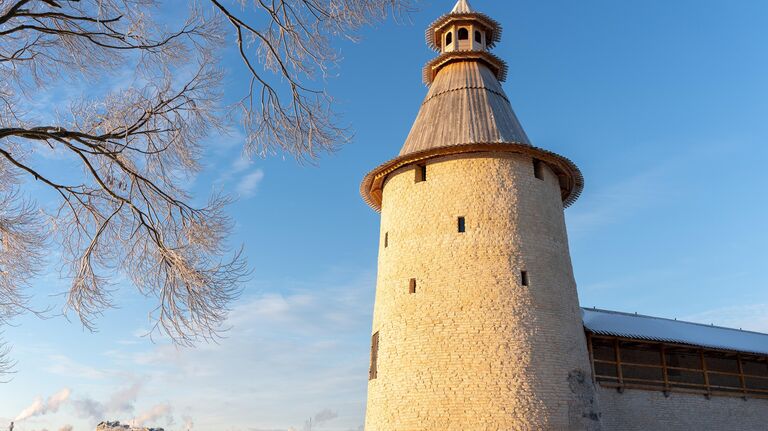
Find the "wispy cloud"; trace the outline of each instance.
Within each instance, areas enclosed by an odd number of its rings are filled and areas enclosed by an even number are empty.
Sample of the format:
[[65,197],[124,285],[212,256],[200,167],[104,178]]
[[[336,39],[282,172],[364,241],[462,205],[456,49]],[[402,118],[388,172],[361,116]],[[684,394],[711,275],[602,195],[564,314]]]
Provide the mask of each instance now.
[[706,323],[712,323],[716,325],[768,333],[768,304],[753,304],[749,305],[722,307],[686,316],[682,319],[695,322]]
[[236,189],[238,194],[242,197],[252,197],[256,192],[259,185],[264,178],[264,173],[261,169],[257,169],[241,178]]
[[[593,293],[605,293],[609,291],[613,291],[636,292],[646,286],[654,283],[658,283],[658,280],[667,280],[679,277],[686,273],[677,265],[672,264],[665,266],[659,266],[651,268],[644,268],[628,273],[624,273],[618,276],[598,279],[591,283],[579,284],[579,291]],[[638,296],[635,298],[639,299],[642,297]]]
[[98,380],[105,379],[110,373],[107,371],[93,367],[77,363],[65,355],[56,354],[50,356],[50,365],[46,367],[46,371],[57,375],[66,376],[72,378]]
[[108,414],[118,414],[133,413],[136,400],[145,382],[138,381],[126,387],[119,389],[109,396],[107,400],[103,402],[86,397],[78,399],[73,402],[75,408],[81,417],[93,419],[97,421],[104,420]]
[[226,184],[239,177],[246,171],[250,170],[254,164],[253,158],[252,159],[242,152],[239,152],[237,156],[230,162],[226,163],[222,163],[220,174],[215,182],[218,184]]
[[253,196],[258,189],[259,185],[264,178],[264,170],[258,168],[254,169],[254,161],[244,153],[240,152],[235,159],[230,162],[225,164],[215,182],[218,185],[223,187],[235,183],[234,191],[242,198],[248,198]]
[[[297,279],[252,282],[247,295],[235,306],[227,323],[231,328],[218,343],[200,345],[194,349],[180,348],[159,339],[158,344],[112,345],[108,353],[99,356],[100,366],[96,370],[65,355],[43,353],[49,378],[71,378],[73,394],[67,405],[58,414],[42,416],[25,423],[28,429],[58,430],[62,424],[71,424],[77,429],[92,429],[101,420],[142,421],[151,426],[164,426],[174,418],[176,426],[166,427],[180,431],[193,429],[214,430],[305,430],[304,424],[311,418],[314,429],[337,431],[356,430],[363,420],[367,382],[368,345],[375,276],[372,272],[334,270],[325,275],[313,275],[310,282]],[[16,406],[14,414],[25,406]],[[75,373],[66,376],[67,369]]]
[[624,180],[610,186],[585,194],[580,205],[567,212],[568,229],[570,233],[578,235],[588,233],[604,225],[615,223],[626,217],[636,213],[639,209],[651,207],[667,197],[668,189],[664,183],[665,173],[663,167],[656,167],[649,170],[624,179]]
[[[199,429],[215,429],[223,423],[231,424],[232,429],[302,430],[309,417],[315,426],[337,431],[355,429],[362,420],[365,402],[371,303],[375,281],[372,274],[345,281],[340,276],[331,282],[317,281],[312,285],[290,282],[271,286],[270,291],[246,298],[232,310],[228,325],[232,327],[220,343],[200,346],[196,349],[179,349],[169,345],[157,345],[149,351],[133,354],[134,364],[152,375],[153,386],[146,386],[147,397],[172,399],[181,412],[194,412]],[[243,379],[242,370],[248,370],[248,379]]]
[[337,418],[338,418],[338,413],[330,409],[325,409],[315,414],[313,423],[316,425],[321,426]]

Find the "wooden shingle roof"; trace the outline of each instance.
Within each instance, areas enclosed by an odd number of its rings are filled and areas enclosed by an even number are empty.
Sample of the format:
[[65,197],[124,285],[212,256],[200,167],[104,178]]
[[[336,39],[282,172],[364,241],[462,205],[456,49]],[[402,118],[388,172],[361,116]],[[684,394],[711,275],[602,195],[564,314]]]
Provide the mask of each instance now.
[[443,67],[437,74],[423,103],[400,155],[404,155],[432,148],[465,144],[514,142],[529,145],[529,140],[516,116],[508,99],[496,75],[483,61],[458,61]]

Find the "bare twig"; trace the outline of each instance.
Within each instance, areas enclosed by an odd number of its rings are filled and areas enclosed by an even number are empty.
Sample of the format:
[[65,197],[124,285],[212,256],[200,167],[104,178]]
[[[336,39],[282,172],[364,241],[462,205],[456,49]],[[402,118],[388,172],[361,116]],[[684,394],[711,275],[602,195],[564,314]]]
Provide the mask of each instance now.
[[[58,247],[70,283],[65,310],[77,316],[86,328],[95,329],[96,318],[114,302],[111,293],[123,276],[142,293],[158,301],[150,319],[156,330],[183,345],[216,337],[248,271],[242,250],[230,250],[225,244],[232,224],[224,211],[231,197],[215,192],[205,204],[195,206],[184,185],[201,168],[202,142],[213,132],[225,129],[232,115],[239,116],[248,134],[246,150],[254,154],[285,153],[310,161],[350,140],[349,130],[339,124],[330,98],[321,82],[338,63],[338,54],[331,46],[332,37],[352,38],[359,27],[411,8],[409,0],[211,0],[209,8],[190,7],[188,15],[172,30],[158,18],[161,0],[0,0],[0,327],[28,308],[27,287],[44,266],[49,244]],[[130,85],[63,103],[54,103],[44,122],[31,113],[32,102],[47,89],[79,80],[96,78],[116,72],[130,74]],[[216,63],[227,37],[226,24],[233,31],[232,36],[251,81],[237,106],[222,106],[221,98],[223,76]],[[41,209],[22,193],[26,181],[38,183],[56,194],[57,207]],[[80,168],[80,172],[64,176],[41,167],[39,153],[51,153]],[[6,351],[0,348],[0,374],[9,364]]]

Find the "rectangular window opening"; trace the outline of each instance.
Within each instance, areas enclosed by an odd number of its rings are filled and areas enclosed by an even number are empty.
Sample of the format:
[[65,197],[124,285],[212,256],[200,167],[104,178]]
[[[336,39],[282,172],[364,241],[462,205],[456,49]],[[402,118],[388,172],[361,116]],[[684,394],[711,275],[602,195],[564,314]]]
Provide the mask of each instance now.
[[427,168],[426,164],[418,164],[417,166],[416,164],[415,176],[416,174],[415,181],[416,183],[423,182],[427,181]]
[[417,282],[415,278],[411,278],[409,284],[409,293],[411,294],[416,294]]
[[522,286],[529,286],[529,281],[528,272],[526,271],[521,271],[521,280]]
[[543,162],[537,159],[533,159],[533,164],[534,174],[535,178],[542,180],[544,179],[543,166]]
[[388,232],[385,233],[384,242],[384,248],[387,248],[388,246]]
[[379,331],[372,335],[371,350],[371,358],[369,374],[369,380],[377,379],[377,365],[379,345]]
[[466,224],[465,217],[458,217],[458,232],[461,233],[465,233],[466,231]]

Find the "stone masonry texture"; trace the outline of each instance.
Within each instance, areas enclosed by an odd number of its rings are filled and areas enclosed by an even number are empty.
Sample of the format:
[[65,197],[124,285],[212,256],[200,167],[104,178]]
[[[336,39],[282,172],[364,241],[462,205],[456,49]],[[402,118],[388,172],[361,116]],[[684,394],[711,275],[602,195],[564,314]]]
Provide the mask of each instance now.
[[602,419],[605,430],[615,431],[761,431],[768,430],[768,400],[751,398],[746,400],[736,397],[711,396],[710,400],[699,394],[671,393],[666,397],[660,391],[626,390],[622,393],[612,388],[599,388],[598,393],[603,414]]
[[[405,166],[389,175],[383,189],[378,276],[372,333],[379,332],[377,379],[370,380],[365,431],[597,430],[601,429],[570,257],[560,190],[556,176],[547,168],[542,181],[534,176],[532,158],[514,153],[484,153],[449,156],[427,160],[427,181],[416,182],[416,165]],[[458,233],[457,217],[466,217],[466,233]],[[521,271],[528,272],[529,286],[522,286]],[[410,279],[417,279],[416,293],[410,293]]]

